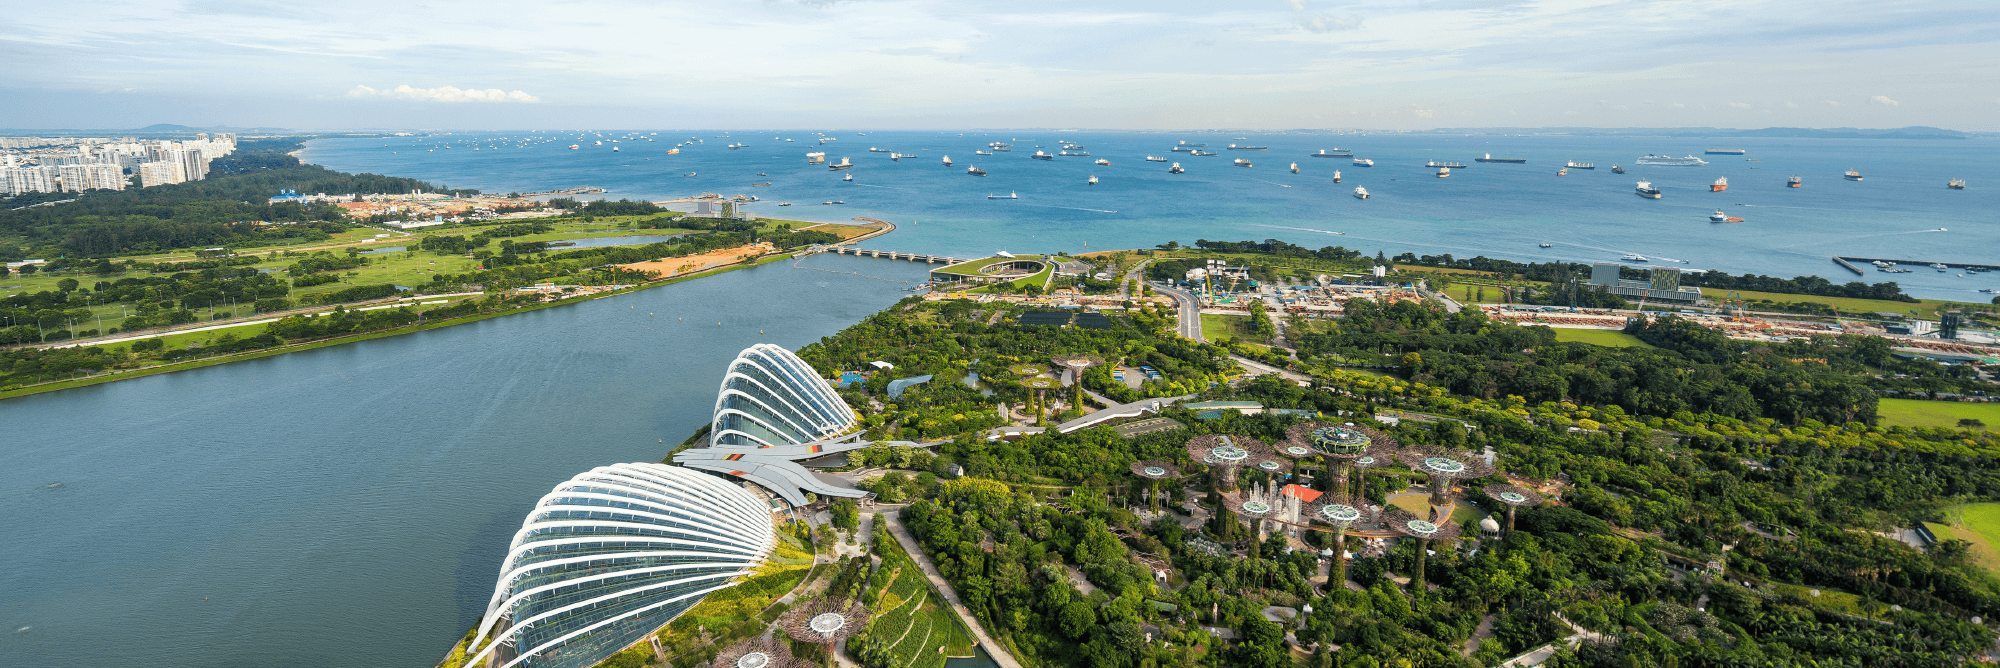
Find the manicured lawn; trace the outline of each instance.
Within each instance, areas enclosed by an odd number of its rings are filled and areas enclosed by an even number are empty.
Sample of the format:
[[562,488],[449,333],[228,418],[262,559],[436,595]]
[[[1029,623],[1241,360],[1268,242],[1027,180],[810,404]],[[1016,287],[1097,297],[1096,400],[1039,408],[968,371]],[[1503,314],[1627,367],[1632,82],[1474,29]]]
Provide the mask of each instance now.
[[1247,329],[1248,316],[1244,316],[1213,314],[1201,314],[1202,331],[1205,338],[1212,340],[1224,337],[1233,337],[1239,339],[1249,339],[1250,335]]
[[1554,328],[1558,341],[1587,343],[1607,347],[1653,347],[1632,335],[1620,331],[1566,328]]
[[2000,574],[2000,536],[2000,503],[1979,503],[1957,506],[1951,513],[1954,524],[1926,523],[1927,527],[1941,540],[1955,538],[1972,543],[1971,553],[1974,561],[1991,573]]
[[1973,418],[1984,422],[1989,430],[2000,426],[2000,403],[1973,403],[1884,398],[1880,400],[1878,411],[1886,425],[1898,426],[1956,427],[1961,418]]
[[[1936,318],[1937,309],[1948,302],[1937,300],[1923,300],[1919,303],[1892,301],[1775,293],[1752,291],[1738,291],[1744,299],[1753,301],[1763,299],[1779,302],[1808,302],[1828,304],[1837,308],[1842,315],[1866,315],[1870,317],[1875,312],[1907,313],[1914,309],[1923,318]],[[1704,297],[1715,301],[1724,298],[1730,291],[1711,288],[1703,288]],[[1750,310],[1757,310],[1753,303]]]

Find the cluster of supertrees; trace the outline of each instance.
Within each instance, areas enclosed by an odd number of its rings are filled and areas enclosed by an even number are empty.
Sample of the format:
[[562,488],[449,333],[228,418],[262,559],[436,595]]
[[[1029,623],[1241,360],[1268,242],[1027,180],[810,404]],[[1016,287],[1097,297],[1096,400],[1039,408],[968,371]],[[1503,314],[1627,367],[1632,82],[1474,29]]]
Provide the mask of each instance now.
[[[834,645],[865,628],[870,617],[867,606],[857,601],[835,597],[823,597],[806,601],[787,610],[777,621],[777,627],[796,642],[822,646],[824,656],[831,658]],[[753,666],[732,666],[723,664],[719,655],[712,668],[757,668]]]

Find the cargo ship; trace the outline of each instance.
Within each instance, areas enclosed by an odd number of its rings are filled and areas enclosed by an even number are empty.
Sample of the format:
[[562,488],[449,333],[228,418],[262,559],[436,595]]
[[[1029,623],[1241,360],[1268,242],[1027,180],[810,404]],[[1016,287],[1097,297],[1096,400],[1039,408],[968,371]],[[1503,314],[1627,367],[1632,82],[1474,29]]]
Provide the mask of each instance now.
[[1728,183],[1726,177],[1719,177],[1711,184],[1711,192],[1725,192],[1728,188]]
[[1611,171],[1616,174],[1623,174],[1627,171],[1621,166],[1614,164]]
[[1239,146],[1232,143],[1227,148],[1227,150],[1252,151],[1264,151],[1268,150],[1268,147],[1255,146]]
[[1634,163],[1644,165],[1673,166],[1701,166],[1709,164],[1708,162],[1696,157],[1689,155],[1679,158],[1663,155],[1649,154],[1638,159]]
[[1030,156],[1032,159],[1049,161],[1053,159],[1053,156],[1042,151],[1038,150],[1034,155]]
[[985,171],[975,166],[969,166],[967,172],[970,175],[982,177],[988,175]]
[[1100,166],[1109,166],[1110,162],[1106,159],[1098,159],[1093,163]]
[[1168,172],[1171,174],[1181,174],[1185,171],[1177,161],[1170,166]]
[[1649,181],[1638,181],[1635,193],[1642,197],[1652,199],[1662,199],[1662,192]]
[[1961,190],[1965,189],[1965,181],[1962,179],[1952,179],[1948,181],[1947,188]]
[[1365,200],[1369,198],[1370,196],[1369,192],[1363,187],[1356,186],[1358,187],[1354,190],[1354,197]]
[[1332,179],[1333,183],[1340,183],[1342,180],[1342,176],[1337,169],[1334,174]]
[[1704,150],[1706,155],[1747,155],[1746,149],[1716,149],[1713,148]]
[[1252,165],[1251,161],[1244,159],[1233,159],[1233,165],[1241,167],[1251,167]]
[[1178,142],[1178,146],[1205,148],[1206,144],[1205,143],[1189,144],[1187,141],[1183,140]]
[[1074,151],[1062,150],[1059,154],[1063,156],[1076,157],[1090,157],[1090,154],[1086,151]]
[[1323,158],[1353,157],[1353,154],[1351,150],[1336,148],[1329,151],[1325,149],[1320,149],[1317,153],[1310,154],[1310,157]]
[[1845,172],[1844,177],[1846,180],[1855,181],[1863,181],[1863,176],[1858,171],[1851,169]]
[[975,150],[975,155],[979,155],[990,156],[994,154],[989,151]]
[[1798,188],[1802,186],[1802,177],[1798,176],[1792,176],[1788,178],[1787,185],[1792,188]]
[[1363,167],[1373,167],[1375,164],[1372,159],[1363,159],[1357,158],[1353,161],[1353,165]]
[[1165,162],[1169,160],[1167,158],[1148,155],[1145,160],[1149,162]]
[[1195,150],[1193,148],[1185,146],[1175,146],[1170,148],[1170,152],[1192,152]]
[[1450,176],[1451,172],[1450,168],[1446,167],[1439,167],[1436,173],[1436,178],[1446,178]]
[[1093,186],[1097,185],[1099,181],[1097,177],[1091,174],[1087,182],[1088,185]]
[[1575,169],[1594,170],[1594,163],[1580,163],[1572,160],[1566,163],[1566,168]]
[[893,152],[887,149],[882,149],[875,147],[870,147],[868,152],[875,153],[888,153]]
[[1479,162],[1490,163],[1525,164],[1528,160],[1524,159],[1502,158],[1495,158],[1489,153],[1480,158],[1474,159]]
[[838,164],[829,165],[829,170],[832,171],[850,169],[853,167],[848,158],[844,157]]
[[1433,168],[1463,169],[1467,165],[1450,161],[1437,161],[1433,160],[1426,163],[1426,168]]
[[1290,166],[1290,172],[1296,175],[1299,171],[1298,164],[1294,161]]
[[953,161],[946,154],[942,159],[942,164],[948,167],[953,165]]

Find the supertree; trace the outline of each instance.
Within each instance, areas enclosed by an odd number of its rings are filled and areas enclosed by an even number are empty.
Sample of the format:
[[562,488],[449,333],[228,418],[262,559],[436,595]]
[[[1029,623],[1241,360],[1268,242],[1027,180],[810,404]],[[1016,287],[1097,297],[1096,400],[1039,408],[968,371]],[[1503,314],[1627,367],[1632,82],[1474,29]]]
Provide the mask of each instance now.
[[1186,449],[1190,457],[1195,461],[1220,470],[1220,477],[1216,484],[1220,490],[1227,491],[1235,488],[1236,468],[1258,464],[1269,459],[1267,446],[1261,442],[1248,437],[1211,434],[1194,437],[1187,442]]
[[1059,387],[1059,381],[1051,378],[1036,376],[1023,378],[1019,381],[1021,385],[1034,391],[1036,399],[1034,408],[1038,424],[1043,422],[1044,412],[1047,408],[1045,393],[1050,389]]
[[1397,453],[1390,451],[1384,451],[1378,455],[1374,454],[1363,455],[1352,460],[1349,465],[1356,471],[1355,490],[1353,496],[1360,498],[1365,498],[1367,488],[1365,482],[1366,470],[1377,467],[1392,464],[1397,460],[1393,459]]
[[709,665],[713,668],[812,668],[812,663],[794,656],[787,647],[770,637],[756,637],[735,643],[719,651]]
[[1067,369],[1071,371],[1071,378],[1073,386],[1076,390],[1073,394],[1073,405],[1083,406],[1083,386],[1082,375],[1089,368],[1104,364],[1104,359],[1096,355],[1088,354],[1077,354],[1075,355],[1057,355],[1051,360],[1058,369]]
[[1320,498],[1309,518],[1313,522],[1333,526],[1335,560],[1329,581],[1336,586],[1345,581],[1345,535],[1348,529],[1355,524],[1364,522],[1377,514],[1361,498],[1342,495],[1328,494]]
[[1506,529],[1509,534],[1513,530],[1516,511],[1517,507],[1539,505],[1543,500],[1542,496],[1531,489],[1511,484],[1498,483],[1489,485],[1483,488],[1484,493],[1495,500],[1507,506],[1507,516]]
[[[871,616],[867,607],[859,602],[843,598],[816,598],[790,608],[778,619],[778,626],[795,641],[821,645],[826,656],[831,660],[833,646],[840,641],[862,630]],[[730,668],[719,665],[715,668]]]
[[1434,509],[1447,506],[1450,485],[1453,480],[1474,479],[1490,475],[1495,471],[1495,467],[1480,455],[1470,451],[1419,445],[1405,449],[1399,458],[1416,471],[1428,475],[1430,488],[1430,503]]
[[1146,487],[1150,505],[1156,514],[1159,509],[1159,501],[1162,494],[1158,487],[1160,481],[1179,477],[1180,472],[1177,466],[1168,462],[1151,460],[1146,460],[1133,463],[1130,468],[1133,474],[1147,481]]
[[1445,541],[1449,545],[1454,545],[1460,531],[1458,526],[1449,522],[1438,524],[1420,518],[1405,509],[1392,507],[1383,513],[1383,524],[1392,532],[1420,540],[1416,554],[1416,564],[1412,579],[1413,586],[1411,591],[1421,593],[1426,591],[1424,584],[1427,554],[1433,541]]
[[1291,426],[1286,432],[1286,444],[1277,449],[1288,454],[1295,448],[1303,448],[1327,458],[1330,464],[1328,473],[1332,486],[1328,491],[1340,494],[1347,494],[1347,468],[1358,460],[1369,456],[1371,452],[1391,452],[1400,446],[1395,439],[1378,431],[1350,423],[1340,424],[1322,421],[1311,421]]

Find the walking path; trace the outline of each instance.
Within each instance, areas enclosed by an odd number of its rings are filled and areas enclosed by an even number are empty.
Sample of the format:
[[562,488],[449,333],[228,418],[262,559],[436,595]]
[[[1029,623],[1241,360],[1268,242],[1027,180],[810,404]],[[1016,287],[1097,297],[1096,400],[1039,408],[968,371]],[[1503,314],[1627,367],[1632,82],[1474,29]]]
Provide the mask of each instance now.
[[989,636],[977,620],[962,603],[950,585],[945,581],[928,556],[900,521],[900,509],[883,513],[889,531],[918,565],[928,579],[998,665],[1002,668],[1024,668],[1000,643]]

